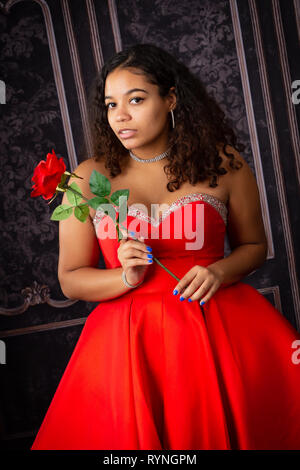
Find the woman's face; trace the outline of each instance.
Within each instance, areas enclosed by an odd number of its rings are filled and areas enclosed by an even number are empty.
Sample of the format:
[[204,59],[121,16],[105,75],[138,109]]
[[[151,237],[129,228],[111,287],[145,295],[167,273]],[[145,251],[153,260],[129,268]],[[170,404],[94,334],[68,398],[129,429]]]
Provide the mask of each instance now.
[[[168,139],[168,133],[170,118],[169,111],[175,107],[176,99],[175,95],[173,91],[166,97],[162,98],[159,94],[158,86],[148,82],[144,74],[140,71],[136,69],[127,69],[117,68],[107,76],[105,86],[105,104],[107,108],[107,117],[109,124],[116,136],[121,142],[125,148],[132,149],[137,156],[148,158],[163,152],[167,149]],[[139,74],[133,73],[136,70]]]

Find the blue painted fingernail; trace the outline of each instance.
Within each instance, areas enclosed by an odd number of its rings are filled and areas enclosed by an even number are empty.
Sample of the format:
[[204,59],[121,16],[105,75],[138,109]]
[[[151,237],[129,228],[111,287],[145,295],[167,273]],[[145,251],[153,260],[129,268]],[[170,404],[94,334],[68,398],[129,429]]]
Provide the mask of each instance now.
[[153,255],[151,254],[147,254],[147,257],[151,259],[153,258]]
[[190,298],[189,297],[188,302],[192,302],[192,299]]
[[152,248],[149,246],[146,247],[149,252],[152,252]]
[[129,233],[131,236],[135,236],[137,234],[133,231],[129,231]]
[[205,301],[201,301],[200,304],[200,305],[204,305],[205,303]]
[[178,290],[175,289],[173,292],[173,295],[177,295],[178,294]]
[[180,296],[180,301],[182,301],[186,299],[182,296]]

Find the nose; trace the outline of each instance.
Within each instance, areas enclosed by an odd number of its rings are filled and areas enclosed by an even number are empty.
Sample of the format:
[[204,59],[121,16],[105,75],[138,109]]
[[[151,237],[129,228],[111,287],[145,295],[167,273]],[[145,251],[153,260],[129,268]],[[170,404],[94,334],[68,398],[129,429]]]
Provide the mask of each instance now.
[[128,112],[125,107],[120,105],[118,108],[116,115],[116,121],[119,122],[130,120],[131,118],[130,114]]

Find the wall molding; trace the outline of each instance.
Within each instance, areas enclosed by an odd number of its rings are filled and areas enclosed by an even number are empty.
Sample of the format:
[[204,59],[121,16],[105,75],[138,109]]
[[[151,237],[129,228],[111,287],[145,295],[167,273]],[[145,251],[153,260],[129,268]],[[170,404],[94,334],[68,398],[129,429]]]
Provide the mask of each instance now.
[[95,8],[93,0],[86,0],[86,6],[88,18],[90,29],[90,35],[93,55],[96,69],[99,74],[104,63],[103,53],[100,39],[98,25],[96,17]]
[[53,299],[50,296],[50,288],[46,285],[41,285],[34,281],[31,287],[27,287],[21,290],[21,294],[24,299],[23,304],[17,307],[11,308],[6,308],[0,307],[0,315],[9,316],[13,316],[18,315],[23,313],[31,306],[37,305],[42,303],[46,303],[50,306],[56,308],[65,308],[71,306],[79,300],[67,299],[62,301]]
[[55,330],[63,328],[76,326],[83,325],[88,317],[80,317],[82,318],[70,319],[72,320],[59,321],[48,323],[21,328],[2,331],[0,331],[0,338],[3,338],[21,336],[26,334],[39,333],[41,332]]
[[122,50],[122,43],[119,25],[117,10],[115,0],[108,0],[108,4],[109,12],[112,28],[113,35],[114,39],[116,53]]
[[299,42],[300,44],[300,0],[293,0],[293,2],[295,13],[296,22],[298,34]]
[[286,193],[280,159],[279,146],[274,113],[269,86],[269,80],[263,46],[259,21],[255,0],[249,0],[250,12],[253,30],[258,62],[264,102],[267,118],[267,123],[269,134],[273,164],[276,182],[280,212],[283,226],[283,235],[285,243],[291,288],[297,326],[297,329],[300,330],[300,302],[298,284],[295,262],[295,255],[291,230]]
[[[77,165],[77,157],[75,149],[72,131],[71,127],[70,118],[66,97],[65,90],[57,47],[51,13],[48,5],[45,0],[32,0],[40,5],[44,18],[48,41],[51,60],[53,70],[53,74],[56,86],[59,102],[64,132],[65,136],[69,162],[71,167],[72,172]],[[18,3],[24,2],[26,0],[10,0],[5,3],[1,2],[0,5],[1,10],[6,14],[10,13],[11,7]]]
[[282,306],[280,294],[280,289],[278,285],[273,286],[264,288],[258,289],[261,294],[263,295],[268,294],[272,294],[273,296],[275,307],[281,314],[283,314],[282,310]]
[[286,99],[287,111],[292,144],[296,166],[296,169],[299,186],[300,184],[300,143],[299,132],[295,108],[292,102],[292,91],[291,87],[292,83],[289,64],[283,27],[279,0],[272,0],[272,7],[273,17],[279,52],[279,56]]
[[87,101],[83,80],[80,61],[78,49],[71,17],[68,0],[61,0],[61,4],[62,10],[66,31],[69,48],[72,67],[78,100],[85,143],[88,155],[88,157],[92,157],[93,149],[90,125],[89,124]]
[[242,85],[247,118],[251,145],[254,161],[257,183],[259,190],[262,209],[262,213],[268,244],[268,252],[267,259],[271,259],[274,258],[274,246],[271,227],[270,216],[264,179],[264,175],[261,160],[261,155],[254,112],[247,66],[240,22],[237,4],[237,0],[230,0],[230,5],[233,28],[240,71]]

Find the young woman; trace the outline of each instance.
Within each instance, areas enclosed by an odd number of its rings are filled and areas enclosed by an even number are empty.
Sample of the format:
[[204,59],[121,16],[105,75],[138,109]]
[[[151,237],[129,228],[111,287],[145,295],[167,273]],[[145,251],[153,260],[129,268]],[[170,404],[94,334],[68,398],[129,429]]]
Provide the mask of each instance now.
[[[116,231],[111,238],[111,219],[100,209],[90,210],[90,219],[84,224],[73,216],[60,222],[60,245],[58,275],[63,292],[69,298],[100,302],[89,316],[32,447],[40,449],[300,449],[300,365],[295,352],[300,336],[288,321],[255,289],[241,280],[264,263],[267,255],[267,245],[256,182],[250,167],[240,154],[235,135],[217,104],[208,96],[199,80],[183,65],[165,51],[152,45],[141,44],[126,49],[112,57],[104,66],[91,94],[91,118],[95,147],[94,158],[84,161],[73,171],[84,179],[75,179],[85,196],[92,198],[88,180],[95,169],[111,181],[111,193],[120,189],[129,189],[128,212],[124,227],[136,233],[132,236],[127,235],[118,243]],[[232,252],[224,259],[224,238],[227,231]],[[100,248],[107,268],[98,269]],[[153,260],[154,255],[170,272]]]

